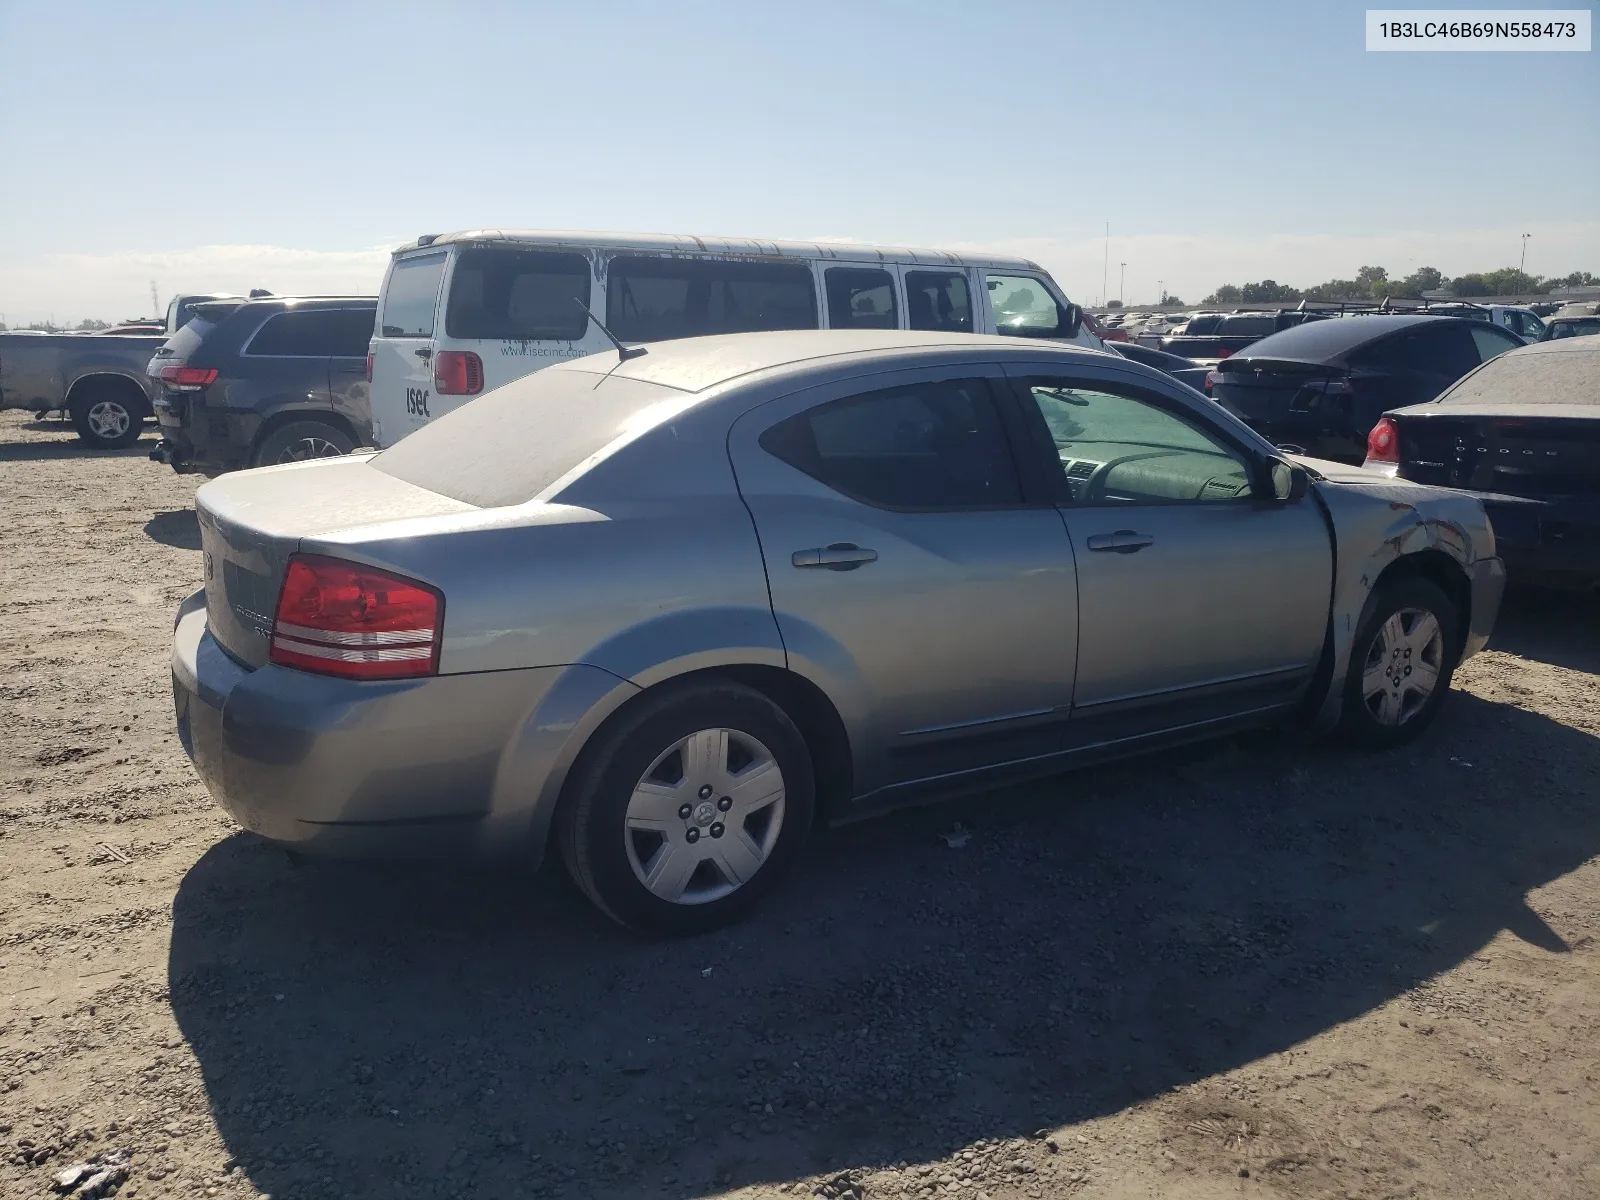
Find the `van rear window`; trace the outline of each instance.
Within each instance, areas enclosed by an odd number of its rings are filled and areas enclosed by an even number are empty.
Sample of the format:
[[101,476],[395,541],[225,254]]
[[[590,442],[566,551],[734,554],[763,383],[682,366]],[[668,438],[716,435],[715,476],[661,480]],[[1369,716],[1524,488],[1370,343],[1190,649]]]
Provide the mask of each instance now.
[[610,263],[607,291],[607,324],[618,337],[641,342],[737,332],[819,328],[814,281],[809,267],[795,264],[618,256]]
[[584,254],[480,247],[462,250],[452,276],[445,326],[449,337],[465,339],[580,340],[587,332],[588,318],[578,304],[590,304],[591,268]]
[[395,262],[385,289],[381,322],[381,334],[385,337],[432,337],[434,332],[435,310],[447,256],[443,251],[401,259]]

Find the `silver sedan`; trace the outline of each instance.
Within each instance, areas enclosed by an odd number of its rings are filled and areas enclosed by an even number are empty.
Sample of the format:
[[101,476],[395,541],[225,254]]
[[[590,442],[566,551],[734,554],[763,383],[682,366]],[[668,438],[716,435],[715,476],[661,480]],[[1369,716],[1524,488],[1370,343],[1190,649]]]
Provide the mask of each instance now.
[[197,497],[206,585],[177,614],[173,665],[178,733],[214,797],[247,828],[294,849],[356,855],[502,855],[537,864],[553,839],[579,885],[608,914],[634,927],[681,933],[733,920],[784,874],[812,825],[1249,727],[1296,722],[1380,749],[1417,737],[1437,715],[1457,663],[1486,644],[1505,576],[1478,500],[1282,453],[1183,385],[1117,356],[1028,340],[871,331],[741,334],[653,345],[640,356],[599,355],[547,368],[480,398],[378,454],[244,471],[204,485]]

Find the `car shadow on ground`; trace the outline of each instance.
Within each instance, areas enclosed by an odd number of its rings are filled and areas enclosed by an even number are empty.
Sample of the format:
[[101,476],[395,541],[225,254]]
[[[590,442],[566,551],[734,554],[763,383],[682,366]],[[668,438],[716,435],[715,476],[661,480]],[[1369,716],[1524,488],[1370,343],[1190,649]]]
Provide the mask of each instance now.
[[1474,954],[1503,928],[1550,954],[1570,948],[1527,904],[1524,894],[1600,853],[1600,741],[1534,713],[1458,692],[1421,745],[1372,756],[1266,736],[1158,756],[879,820],[821,837],[792,878],[745,924],[693,940],[647,942],[607,923],[551,868],[532,879],[492,871],[300,865],[245,834],[217,844],[188,872],[175,901],[169,979],[175,1015],[196,1056],[227,1149],[260,1190],[286,1196],[493,1195],[675,1196],[865,1164],[933,1159],[982,1137],[1017,1136],[1103,1114],[1293,1045],[1363,1013]]
[[148,424],[139,440],[127,447],[116,450],[97,450],[84,443],[70,424],[51,421],[32,421],[19,426],[24,430],[61,434],[55,440],[0,441],[0,462],[54,461],[75,457],[119,457],[147,459],[159,439],[156,425]]
[[1600,675],[1600,592],[1585,593],[1513,587],[1507,591],[1490,643],[1490,648],[1578,671]]
[[168,510],[155,513],[144,527],[145,533],[153,540],[162,544],[185,550],[201,550],[202,543],[195,510],[191,509]]

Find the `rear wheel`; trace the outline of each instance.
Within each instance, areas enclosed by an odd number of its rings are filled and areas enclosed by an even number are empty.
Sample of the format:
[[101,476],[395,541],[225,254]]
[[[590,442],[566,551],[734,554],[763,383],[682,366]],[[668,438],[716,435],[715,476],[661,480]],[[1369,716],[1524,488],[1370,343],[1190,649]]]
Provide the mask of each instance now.
[[1422,579],[1409,579],[1382,586],[1352,646],[1339,733],[1348,741],[1371,749],[1398,746],[1414,740],[1432,723],[1449,689],[1457,657],[1459,613],[1441,589]]
[[346,455],[354,449],[354,442],[343,430],[326,422],[311,420],[296,420],[280,426],[269,433],[261,442],[252,458],[252,466],[262,466]]
[[801,734],[781,708],[760,693],[739,684],[716,682],[675,689],[641,702],[586,748],[557,829],[563,854],[574,880],[603,911],[625,925],[645,931],[682,934],[706,931],[737,920],[767,892],[794,861],[809,827],[815,803],[811,760]]
[[91,448],[103,450],[120,449],[130,446],[140,437],[146,409],[145,397],[136,385],[108,380],[104,382],[85,382],[75,389],[69,405],[71,419],[81,440]]

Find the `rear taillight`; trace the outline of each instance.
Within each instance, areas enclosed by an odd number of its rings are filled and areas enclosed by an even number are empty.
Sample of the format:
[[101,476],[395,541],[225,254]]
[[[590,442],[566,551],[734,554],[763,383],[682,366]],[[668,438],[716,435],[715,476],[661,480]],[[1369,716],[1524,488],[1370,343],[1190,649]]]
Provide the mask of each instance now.
[[437,674],[442,628],[443,596],[428,585],[371,567],[325,556],[296,554],[290,558],[276,613],[269,654],[272,663],[312,672],[358,679],[395,679]]
[[472,395],[480,393],[483,388],[483,368],[481,360],[476,353],[463,351],[438,351],[434,357],[434,380],[436,393],[442,395]]
[[1219,352],[1218,355],[1219,359],[1225,359],[1231,356],[1233,352],[1233,350],[1226,348],[1219,348]]
[[1206,393],[1210,394],[1215,384],[1221,381],[1222,377],[1221,371],[1213,370],[1209,370],[1204,379],[1204,389]]
[[370,352],[366,355],[365,368],[365,379],[368,383],[372,382],[373,376],[374,355]]
[[1391,419],[1383,417],[1370,429],[1367,441],[1367,460],[1398,464],[1400,460],[1399,451],[1399,429]]
[[163,383],[177,390],[198,390],[215,382],[219,374],[217,368],[204,368],[176,365],[162,367],[159,376]]

